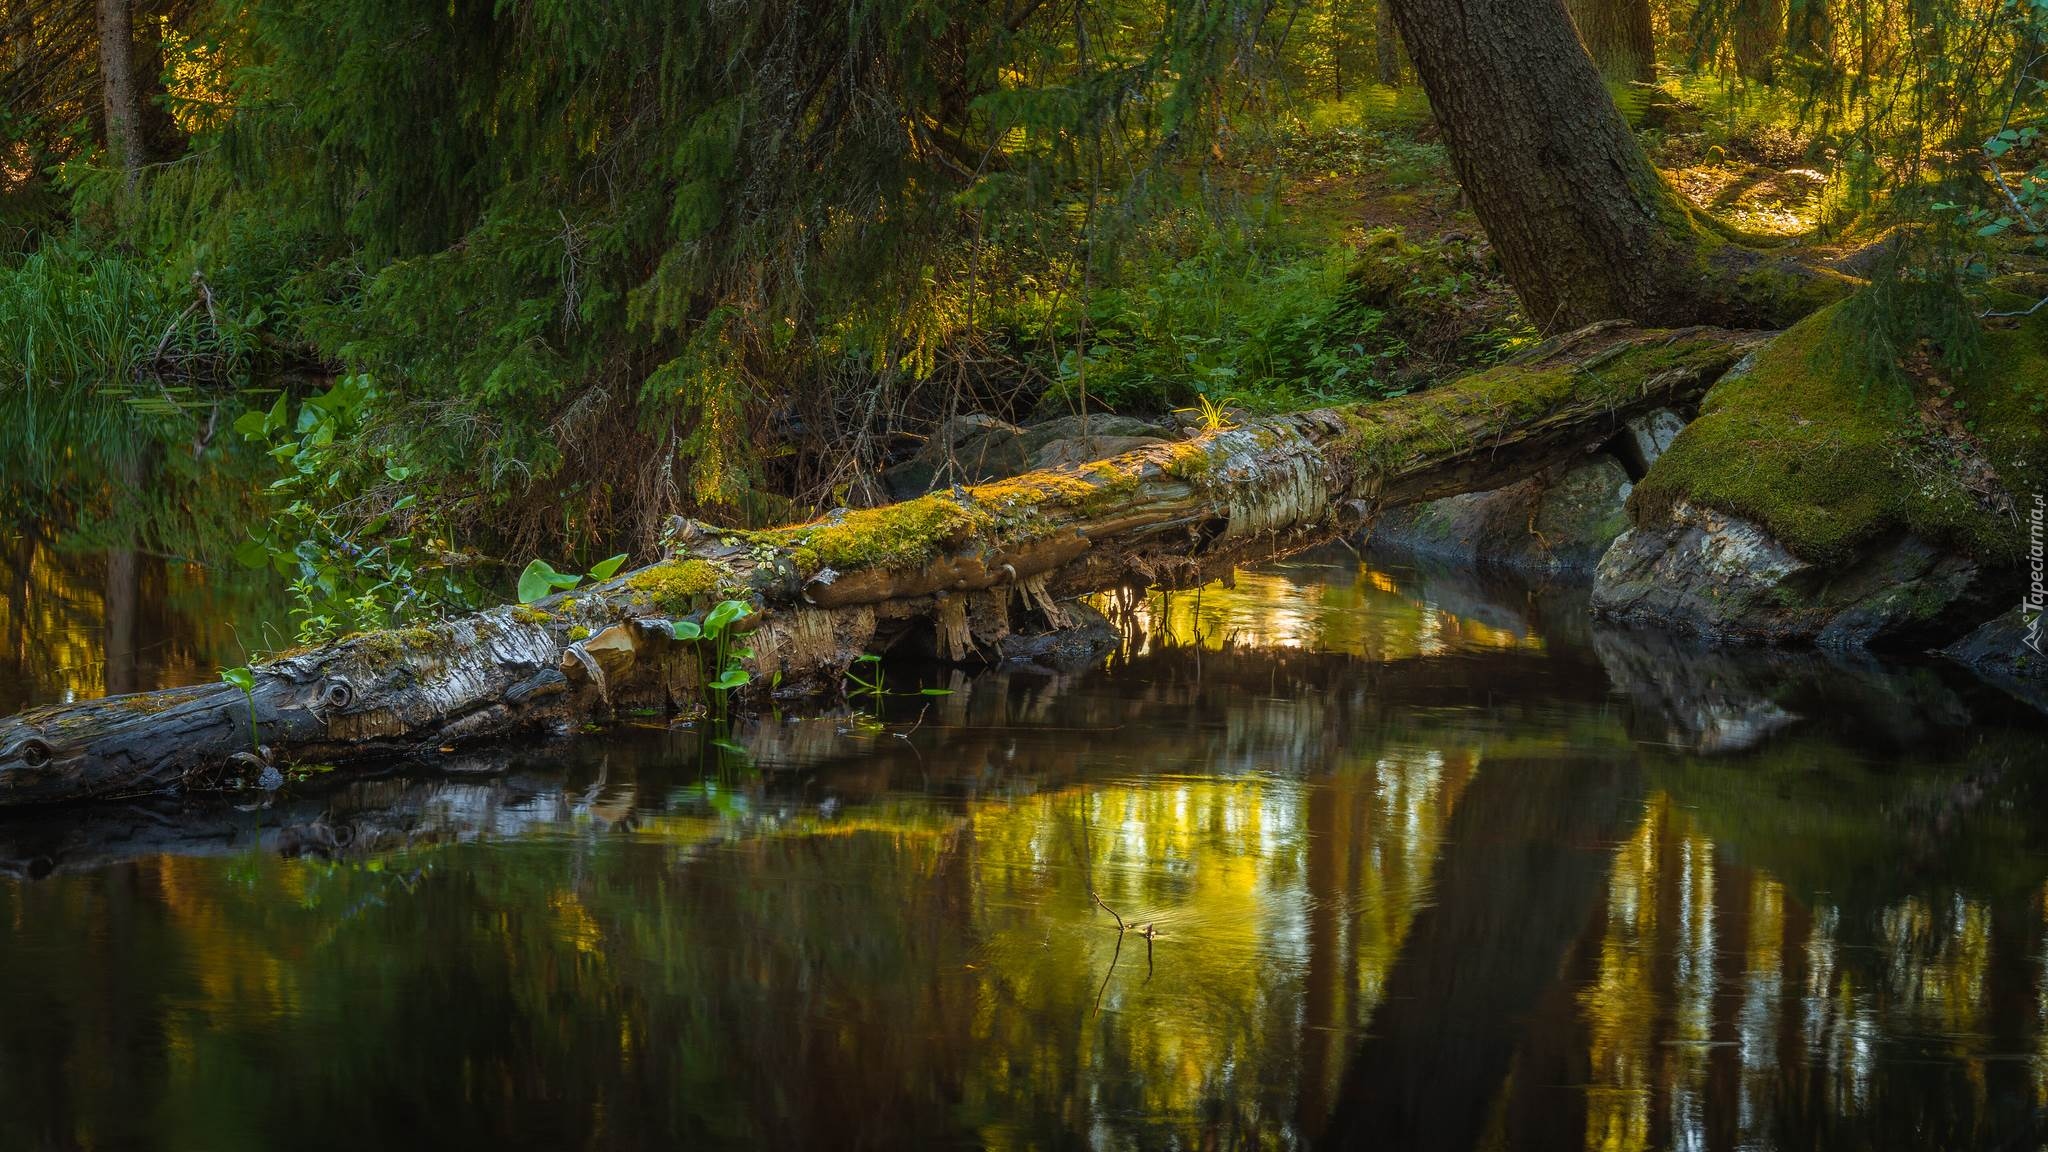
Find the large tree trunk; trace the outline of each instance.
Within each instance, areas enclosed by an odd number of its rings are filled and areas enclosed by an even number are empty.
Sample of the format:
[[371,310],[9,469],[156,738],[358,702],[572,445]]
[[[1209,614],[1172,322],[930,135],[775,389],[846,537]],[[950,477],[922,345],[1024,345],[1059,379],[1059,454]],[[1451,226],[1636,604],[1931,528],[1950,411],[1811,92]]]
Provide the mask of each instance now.
[[1193,587],[1241,563],[1284,554],[1366,525],[1382,508],[1503,485],[1590,449],[1639,412],[1692,399],[1767,337],[1717,329],[1647,332],[1609,323],[1554,340],[1511,363],[1428,392],[1392,401],[1275,417],[1113,457],[762,533],[685,527],[661,564],[530,606],[500,608],[422,628],[362,635],[261,666],[251,700],[223,683],[30,711],[0,724],[0,806],[221,783],[258,738],[282,761],[323,764],[421,752],[540,725],[571,724],[621,708],[695,709],[707,694],[703,646],[672,639],[671,622],[701,615],[718,599],[745,598],[757,608],[748,642],[754,691],[835,685],[853,658],[928,624],[940,651],[958,660],[1009,635],[1014,603],[1059,626],[1059,597],[1129,586]]
[[1832,61],[1834,46],[1834,24],[1826,0],[1790,0],[1787,12],[1787,45],[1790,50],[1809,59],[1825,62]]
[[144,118],[140,87],[137,81],[130,0],[95,0],[107,145],[116,163],[124,170],[131,185],[147,160],[144,138]]
[[1379,0],[1375,16],[1375,44],[1377,79],[1380,84],[1387,87],[1400,87],[1405,78],[1406,58],[1393,17],[1389,0]]
[[1746,249],[1686,203],[1650,164],[1582,45],[1561,0],[1388,0],[1446,139],[1458,177],[1531,320],[1544,331],[1562,331],[1603,319],[1626,318],[1647,325],[1707,323],[1744,327],[1781,327],[1850,290],[1845,278]]
[[1733,9],[1732,41],[1737,70],[1745,79],[1766,84],[1774,82],[1777,53],[1784,39],[1786,24],[1785,0],[1738,0]]
[[1570,0],[1570,14],[1588,54],[1608,80],[1624,83],[1636,82],[1647,83],[1655,81],[1655,46],[1648,0]]

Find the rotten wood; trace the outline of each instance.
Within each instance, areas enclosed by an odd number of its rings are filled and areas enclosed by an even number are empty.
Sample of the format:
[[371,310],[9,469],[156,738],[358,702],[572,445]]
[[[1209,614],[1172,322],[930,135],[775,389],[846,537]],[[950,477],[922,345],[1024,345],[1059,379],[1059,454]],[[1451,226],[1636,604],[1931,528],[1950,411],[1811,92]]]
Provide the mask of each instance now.
[[211,787],[251,771],[248,761],[334,765],[416,756],[538,727],[565,730],[633,708],[678,713],[703,705],[707,646],[673,640],[670,626],[732,596],[750,601],[750,685],[735,703],[837,686],[852,659],[931,626],[945,655],[961,658],[996,644],[1016,625],[1060,626],[1059,599],[1118,588],[1195,586],[1232,569],[1363,529],[1383,508],[1504,485],[1594,448],[1637,414],[1690,402],[1770,336],[1708,328],[1656,332],[1608,322],[1554,339],[1503,365],[1402,399],[1246,421],[1113,457],[761,533],[683,525],[663,562],[528,606],[506,606],[421,627],[361,635],[261,664],[251,696],[224,684],[156,691],[33,710],[0,722],[0,806]]

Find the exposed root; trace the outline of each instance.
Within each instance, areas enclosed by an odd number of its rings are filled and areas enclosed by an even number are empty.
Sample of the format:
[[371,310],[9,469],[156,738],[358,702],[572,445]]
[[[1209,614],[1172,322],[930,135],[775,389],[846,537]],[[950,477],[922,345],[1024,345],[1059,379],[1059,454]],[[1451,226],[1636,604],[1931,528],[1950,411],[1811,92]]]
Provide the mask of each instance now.
[[966,597],[952,596],[939,598],[933,612],[933,622],[935,633],[935,647],[939,654],[956,663],[964,661],[969,653],[977,651],[968,622],[967,601]]
[[1046,574],[1039,574],[1020,581],[1016,585],[1017,590],[1027,607],[1037,609],[1051,629],[1061,629],[1070,626],[1070,620],[1067,614],[1054,599],[1048,590]]

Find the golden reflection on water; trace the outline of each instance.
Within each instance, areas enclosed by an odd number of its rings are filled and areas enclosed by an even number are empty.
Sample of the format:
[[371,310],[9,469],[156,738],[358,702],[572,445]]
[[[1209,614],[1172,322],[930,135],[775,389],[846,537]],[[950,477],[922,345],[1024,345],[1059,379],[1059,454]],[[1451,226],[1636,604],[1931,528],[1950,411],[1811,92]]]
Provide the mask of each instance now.
[[[1883,1048],[1905,1041],[1930,1047],[1958,1068],[1977,1109],[1985,1107],[1985,1011],[1993,938],[1991,907],[1958,891],[1939,901],[1910,894],[1868,916],[1868,938],[1845,944],[1842,911],[1823,897],[1806,907],[1764,869],[1727,864],[1724,853],[1667,794],[1658,791],[1647,800],[1643,821],[1615,851],[1594,978],[1578,997],[1586,1022],[1590,1073],[1584,1147],[1599,1152],[1709,1146],[1715,1084],[1734,1082],[1733,1134],[1736,1148],[1774,1148],[1788,1069],[1810,1068],[1821,1109],[1851,1119],[1870,1111]],[[2033,1078],[2037,1098],[2048,1103],[2042,1058],[2035,1056]],[[2037,993],[2040,1019],[2048,1022],[2048,990]],[[2035,964],[2048,975],[2048,946]],[[2036,904],[2048,911],[2048,889]]]
[[266,616],[270,592],[262,581],[235,582],[196,565],[164,560],[131,550],[81,555],[61,550],[37,535],[0,538],[0,716],[32,704],[71,702],[116,693],[211,681],[219,668],[245,662],[247,650],[266,644],[258,622]]
[[1438,603],[1414,580],[1406,589],[1394,575],[1357,560],[1348,574],[1335,565],[1317,565],[1313,581],[1286,571],[1239,570],[1230,583],[1214,582],[1195,590],[1147,593],[1124,608],[1113,593],[1090,597],[1089,603],[1116,619],[1125,611],[1138,628],[1137,656],[1165,647],[1315,650],[1386,661],[1458,651],[1543,650],[1543,638],[1530,629],[1517,630],[1484,622]]

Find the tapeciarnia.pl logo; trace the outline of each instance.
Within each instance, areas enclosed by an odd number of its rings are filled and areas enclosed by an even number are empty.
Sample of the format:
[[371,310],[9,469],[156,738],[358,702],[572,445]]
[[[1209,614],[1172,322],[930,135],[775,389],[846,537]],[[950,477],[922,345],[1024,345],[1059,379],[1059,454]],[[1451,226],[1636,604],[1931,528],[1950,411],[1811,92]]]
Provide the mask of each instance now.
[[2048,609],[2048,564],[2044,564],[2044,513],[2048,513],[2048,508],[2044,508],[2044,495],[2036,493],[2034,497],[2030,517],[2029,553],[2031,569],[2031,583],[2022,605],[2022,614],[2026,629],[2024,644],[2038,655],[2043,655],[2043,631],[2044,609]]

